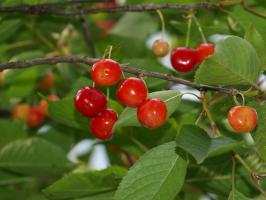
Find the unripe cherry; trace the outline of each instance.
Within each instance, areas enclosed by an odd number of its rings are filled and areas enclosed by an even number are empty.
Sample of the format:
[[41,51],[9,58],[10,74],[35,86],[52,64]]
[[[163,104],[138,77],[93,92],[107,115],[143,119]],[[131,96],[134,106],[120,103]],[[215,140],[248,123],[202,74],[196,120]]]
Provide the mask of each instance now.
[[54,74],[50,71],[48,71],[44,76],[42,80],[39,85],[39,88],[43,90],[46,90],[52,88],[54,85]]
[[84,116],[87,117],[94,117],[99,113],[105,110],[107,106],[107,99],[105,95],[99,90],[93,87],[92,87],[84,86],[86,87],[82,87],[77,93],[74,99],[74,103],[77,110],[79,112]]
[[169,46],[168,42],[163,39],[157,39],[159,40],[155,40],[152,46],[152,49],[155,55],[159,57],[163,57],[167,55],[169,51]]
[[98,114],[96,117],[92,118],[89,124],[92,134],[97,138],[102,140],[106,140],[111,138],[113,134],[112,130],[115,123],[118,119],[118,116],[116,112],[111,109],[107,108],[107,109]]
[[116,92],[117,98],[121,103],[127,106],[132,107],[136,107],[140,105],[147,97],[148,90],[147,89],[145,82],[141,79],[133,77],[131,77],[122,80]]
[[171,54],[171,63],[175,70],[176,70],[179,72],[189,72],[193,70],[195,68],[197,60],[196,58],[196,54],[194,50],[184,47],[180,47],[178,48],[173,50]]
[[213,54],[214,52],[214,45],[210,43],[201,43],[196,49],[195,51],[197,56],[197,62],[201,63],[202,62],[206,59],[205,58]]
[[[41,111],[42,111],[44,115],[48,115],[48,103],[46,99],[42,99],[39,104],[39,107]],[[56,101],[60,99],[59,98],[57,95],[48,95],[47,99],[52,101]]]
[[38,108],[40,107],[31,107],[30,109],[28,118],[27,123],[29,127],[34,128],[40,126],[42,123],[43,125],[44,119],[44,115],[40,109]]
[[166,122],[167,116],[167,109],[166,105],[162,100],[155,98],[150,98],[152,99],[148,99],[141,104],[137,109],[137,116],[139,121],[144,127],[151,128],[157,128],[161,126]]
[[16,105],[15,109],[12,112],[12,116],[15,120],[16,118],[17,120],[26,122],[28,119],[29,114],[30,110],[30,108],[29,104],[23,103]]
[[256,127],[258,118],[256,110],[250,107],[246,106],[233,106],[235,107],[231,108],[228,114],[228,120],[232,128],[236,131],[240,133],[249,133]]
[[91,70],[91,75],[93,80],[97,85],[104,86],[110,86],[116,84],[120,78],[122,74],[121,67],[120,69],[120,64],[113,60],[109,59],[102,59],[94,64]]

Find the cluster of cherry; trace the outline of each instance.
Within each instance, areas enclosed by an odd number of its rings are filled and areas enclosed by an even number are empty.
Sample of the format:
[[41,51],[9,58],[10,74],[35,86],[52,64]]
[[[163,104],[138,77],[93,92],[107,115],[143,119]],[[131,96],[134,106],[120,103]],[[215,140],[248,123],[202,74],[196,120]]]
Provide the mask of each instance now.
[[[139,121],[144,127],[151,128],[157,128],[165,123],[167,116],[167,109],[166,105],[162,100],[155,98],[147,98],[148,94],[148,90],[145,83],[142,79],[133,77],[123,79],[117,89],[116,94],[118,100],[124,105],[130,107],[137,107],[137,116]],[[94,87],[85,86],[78,91],[74,99],[74,103],[77,110],[79,112],[86,117],[91,118],[89,125],[90,128],[95,137],[104,140],[111,138],[113,134],[112,130],[115,123],[118,119],[117,113],[113,110],[107,107],[108,99],[102,92]],[[95,84],[102,86],[110,86],[116,84],[119,80],[122,74],[120,64],[113,60],[109,59],[102,59],[94,64],[91,70],[91,76]]]
[[[195,50],[190,48],[184,47],[179,47],[171,51],[171,63],[173,67],[173,68],[179,72],[188,72],[193,71],[197,63],[202,63],[206,57],[212,55],[214,52],[214,45],[210,43],[202,43],[198,45],[198,46]],[[169,45],[167,41],[161,38],[161,39],[156,40],[153,44],[152,48],[155,55],[159,57],[163,57],[167,55],[169,51]]]
[[[41,99],[38,105],[30,105],[27,103],[21,103],[17,105],[16,106],[14,110],[12,110],[12,114],[11,112],[13,118],[20,121],[26,122],[29,127],[31,128],[35,128],[43,124],[46,116],[48,115],[48,103],[46,99]],[[47,99],[51,101],[55,101],[59,100],[59,97],[56,95],[49,95],[48,94]]]

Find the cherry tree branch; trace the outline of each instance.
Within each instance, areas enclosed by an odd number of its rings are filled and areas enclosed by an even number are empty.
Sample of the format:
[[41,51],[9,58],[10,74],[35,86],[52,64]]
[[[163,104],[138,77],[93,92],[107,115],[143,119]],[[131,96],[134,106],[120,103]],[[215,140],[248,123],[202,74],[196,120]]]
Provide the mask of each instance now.
[[261,13],[257,11],[249,6],[246,5],[244,0],[242,0],[240,3],[243,8],[247,11],[260,17],[266,18],[266,14],[265,13]]
[[[200,91],[215,91],[230,95],[235,95],[239,93],[239,91],[235,89],[216,86],[207,85],[203,84],[197,84],[193,82],[180,78],[174,76],[170,74],[148,71],[141,69],[131,67],[127,66],[121,66],[122,71],[139,76],[150,77],[161,79],[188,86],[192,88],[196,89]],[[89,65],[91,65],[100,59],[91,58],[83,56],[57,56],[59,57],[47,58],[40,58],[26,61],[10,62],[4,64],[0,64],[0,71],[2,71],[8,69],[21,69],[31,67],[38,65],[54,64],[63,63],[81,63]]]
[[79,5],[83,4],[96,3],[106,3],[115,1],[113,0],[73,0],[71,1],[72,0],[68,1],[58,2],[48,3],[38,4],[38,6],[58,6],[58,7],[60,6],[65,7],[63,6]]
[[91,55],[94,59],[96,56],[96,52],[94,43],[92,37],[91,31],[85,16],[84,13],[81,13],[79,17],[80,19],[81,26],[84,38],[90,50],[91,54]]
[[56,15],[67,16],[80,15],[80,13],[88,14],[92,14],[101,12],[102,13],[125,12],[133,12],[154,11],[160,9],[177,9],[186,10],[196,8],[206,8],[214,6],[216,7],[216,5],[208,2],[202,2],[200,3],[172,3],[150,4],[146,4],[130,5],[113,7],[101,8],[90,8],[76,9],[78,8],[70,9],[64,9],[54,8],[50,6],[44,5],[26,6],[4,7],[0,7],[0,13],[23,13],[35,15],[44,14],[52,14]]

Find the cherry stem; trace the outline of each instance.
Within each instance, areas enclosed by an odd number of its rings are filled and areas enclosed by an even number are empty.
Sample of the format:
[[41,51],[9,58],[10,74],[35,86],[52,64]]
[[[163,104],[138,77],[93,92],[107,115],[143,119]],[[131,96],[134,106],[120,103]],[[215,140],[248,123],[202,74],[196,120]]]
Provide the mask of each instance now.
[[132,136],[129,136],[129,137],[133,143],[137,145],[144,153],[148,151],[149,150],[148,147],[147,147],[139,141]]
[[[103,59],[106,58],[106,53],[108,56],[109,60],[111,58],[112,46],[113,45],[108,45],[110,46],[107,46],[104,52]],[[108,52],[109,53],[107,53],[107,52]]]
[[191,95],[195,96],[198,100],[201,100],[201,97],[193,93],[187,92],[188,93],[183,93],[182,96],[187,95]]
[[207,104],[207,100],[206,100],[204,92],[201,92],[201,98],[203,109],[205,112],[210,122],[212,130],[212,137],[215,137],[221,135],[221,134],[218,128],[217,127],[212,115],[209,109]]
[[241,156],[237,153],[235,153],[234,156],[243,166],[248,172],[248,173],[253,174],[254,174],[253,170],[251,168]]
[[124,72],[122,70],[122,76],[124,80],[126,78]]
[[183,94],[178,93],[178,94],[172,97],[171,97],[163,102],[165,102],[165,103],[177,97],[178,96],[182,96]]
[[243,93],[239,92],[238,91],[236,95],[233,95],[233,99],[236,105],[241,105],[237,99],[237,95],[240,95],[242,99],[242,105],[245,105],[245,97]]
[[162,35],[163,38],[165,34],[165,22],[162,12],[160,10],[156,10],[157,14],[158,14],[161,21]]
[[111,58],[112,48],[113,48],[112,45],[109,47],[108,56],[109,60]]
[[187,17],[188,19],[188,24],[186,38],[186,47],[190,46],[189,45],[190,40],[190,36],[192,21],[192,8],[191,11],[190,9]]
[[234,153],[234,157],[238,160],[247,171],[250,175],[252,180],[257,188],[262,194],[266,196],[266,190],[265,192],[263,188],[262,188],[260,184],[261,178],[263,178],[263,176],[261,176],[261,175],[254,172],[249,165],[238,153]]
[[202,119],[205,113],[204,109],[202,109],[202,110],[197,118],[195,122],[195,126],[196,124],[197,126]]
[[93,80],[92,87],[95,87],[95,82]]
[[203,42],[206,43],[207,43],[207,41],[202,28],[200,23],[199,22],[197,18],[194,14],[195,13],[192,13],[192,17],[195,23],[198,28],[199,33],[200,32],[202,39]]

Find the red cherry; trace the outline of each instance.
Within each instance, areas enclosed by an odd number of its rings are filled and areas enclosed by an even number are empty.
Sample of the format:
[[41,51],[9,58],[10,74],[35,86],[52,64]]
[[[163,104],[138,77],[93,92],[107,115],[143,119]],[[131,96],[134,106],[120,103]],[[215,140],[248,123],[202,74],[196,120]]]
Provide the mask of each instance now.
[[75,106],[78,112],[80,112],[83,116],[88,117],[94,117],[100,112],[105,110],[107,106],[107,99],[105,95],[99,90],[93,87],[92,87],[84,86],[86,87],[82,87],[77,93],[74,99]]
[[201,44],[197,47],[195,51],[196,53],[197,58],[197,62],[201,63],[204,59],[205,60],[206,57],[212,55],[214,52],[214,45],[210,43],[203,43]]
[[44,76],[41,82],[40,81],[39,87],[40,89],[45,90],[52,88],[54,85],[54,78],[55,80],[54,75],[51,71],[48,71]]
[[99,85],[104,86],[109,86],[113,85],[117,83],[121,76],[122,72],[120,68],[120,64],[110,59],[102,59],[94,64],[91,70],[91,75],[94,82]]
[[111,20],[106,19],[108,20],[104,20],[98,21],[96,22],[96,26],[101,29],[108,31],[108,30],[112,29],[115,24],[115,22]]
[[91,120],[89,124],[91,131],[95,137],[102,140],[106,140],[111,138],[113,134],[112,130],[113,126],[118,119],[118,116],[116,112],[111,109],[107,108],[107,109],[103,111],[95,117],[91,119]]
[[43,112],[38,108],[40,107],[31,107],[30,109],[28,118],[27,123],[29,127],[34,128],[40,126],[42,123],[43,125],[44,120],[44,116]]
[[258,118],[256,110],[250,107],[246,106],[236,106],[232,108],[231,108],[228,114],[228,120],[232,128],[236,131],[242,133],[248,133],[250,132],[256,127]]
[[132,107],[136,107],[138,106],[146,99],[148,90],[144,81],[138,78],[132,77],[122,80],[116,92],[117,98],[121,103],[127,106]]
[[181,48],[174,49],[171,54],[171,63],[172,65],[177,71],[182,72],[188,72],[192,71],[195,68],[196,64],[196,54],[194,50],[184,47],[179,47]]
[[138,119],[143,126],[149,128],[156,128],[164,124],[167,118],[167,109],[166,105],[162,100],[155,98],[150,98],[152,99],[148,99],[144,102],[138,107],[137,112]]

